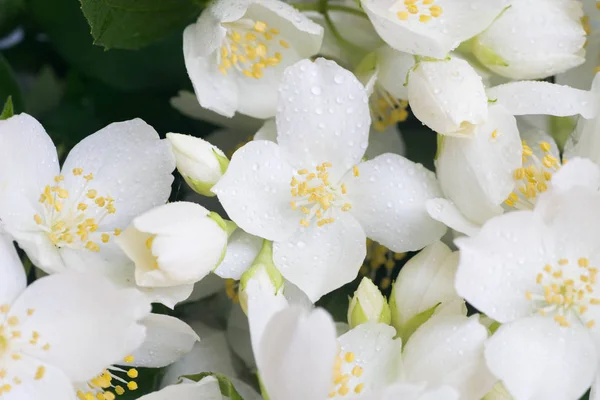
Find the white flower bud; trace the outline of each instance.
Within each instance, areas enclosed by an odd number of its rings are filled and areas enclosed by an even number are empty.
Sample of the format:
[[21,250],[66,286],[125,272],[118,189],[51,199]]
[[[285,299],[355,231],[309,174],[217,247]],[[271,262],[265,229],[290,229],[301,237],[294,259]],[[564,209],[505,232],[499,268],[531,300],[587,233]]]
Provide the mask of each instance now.
[[240,304],[245,313],[247,310],[247,295],[245,291],[247,285],[250,280],[257,281],[262,291],[268,291],[277,294],[284,285],[284,281],[283,277],[273,262],[273,257],[272,242],[264,240],[262,248],[249,269],[244,272],[240,279],[239,294]]
[[347,316],[350,329],[364,323],[371,322],[390,324],[391,318],[390,309],[386,299],[382,294],[379,289],[368,277],[363,278],[350,303]]
[[218,181],[223,175],[227,168],[229,161],[223,152],[217,147],[202,139],[188,135],[173,133],[168,133],[166,136],[171,144],[172,150],[176,160],[177,169],[191,188],[198,193],[205,196],[216,196],[210,190]]
[[473,42],[473,52],[479,60],[490,69],[500,75],[514,79],[539,79],[560,73],[581,64],[586,60],[584,47],[586,36],[581,20],[583,13],[581,2],[574,0],[528,0],[514,2],[489,28],[475,38]]
[[176,202],[157,207],[134,219],[129,227],[117,237],[116,242],[135,264],[135,278],[138,285],[144,287],[169,287],[198,282],[219,265],[224,255],[228,236],[226,223],[216,214],[197,204],[188,202]]
[[486,122],[488,114],[488,104],[482,79],[472,67],[464,60],[454,57],[446,60],[430,61],[420,61],[409,74],[408,81],[408,97],[411,109],[416,117],[423,123],[433,130],[443,135],[460,136],[472,136],[476,125]]

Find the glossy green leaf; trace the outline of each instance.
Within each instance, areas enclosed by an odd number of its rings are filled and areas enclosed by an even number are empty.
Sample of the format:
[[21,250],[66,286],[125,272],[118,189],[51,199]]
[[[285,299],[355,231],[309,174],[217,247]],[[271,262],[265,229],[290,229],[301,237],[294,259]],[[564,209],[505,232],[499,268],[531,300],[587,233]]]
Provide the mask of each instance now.
[[200,14],[201,7],[190,0],[80,0],[82,10],[89,23],[94,40],[94,44],[101,45],[106,48],[135,49],[146,46],[159,40],[184,27]]
[[12,99],[12,96],[9,96],[5,103],[1,113],[0,114],[0,120],[5,120],[13,116],[14,115],[14,111]]

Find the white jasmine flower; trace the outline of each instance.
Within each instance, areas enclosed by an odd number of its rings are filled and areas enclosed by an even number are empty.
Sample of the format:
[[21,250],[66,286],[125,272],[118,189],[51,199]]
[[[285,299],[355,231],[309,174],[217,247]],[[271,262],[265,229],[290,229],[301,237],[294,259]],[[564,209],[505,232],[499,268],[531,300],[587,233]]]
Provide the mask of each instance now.
[[454,287],[455,274],[458,263],[458,252],[452,252],[443,242],[436,242],[426,247],[403,266],[393,286],[390,302],[392,324],[404,342],[412,335],[416,329],[434,315],[443,314],[466,315],[466,307],[463,300],[458,295]]
[[119,290],[105,278],[96,274],[63,273],[43,278],[26,287],[25,273],[9,241],[3,240],[0,248],[0,267],[3,277],[0,289],[0,395],[7,398],[18,399],[42,398],[49,395],[63,399],[76,399],[76,392],[72,382],[83,382],[93,378],[97,372],[106,366],[123,358],[142,344],[145,338],[145,328],[138,323],[151,311],[146,298],[134,290]]
[[482,79],[472,67],[465,61],[454,56],[446,60],[419,62],[408,74],[408,98],[411,109],[418,119],[433,130],[443,135],[464,136],[473,136],[476,126],[486,122],[488,115],[488,101]]
[[588,389],[596,373],[598,358],[594,344],[598,339],[598,326],[596,320],[600,312],[599,285],[597,279],[599,259],[596,227],[600,225],[600,194],[597,189],[600,173],[596,167],[594,191],[578,182],[553,181],[555,188],[539,197],[533,210],[508,213],[488,221],[474,237],[455,240],[461,254],[456,280],[456,289],[467,301],[493,319],[503,324],[486,345],[486,360],[490,369],[516,399],[555,399],[578,398]]
[[186,67],[201,106],[229,117],[233,116],[235,111],[258,118],[266,118],[274,115],[277,97],[277,86],[285,68],[304,58],[316,55],[322,42],[323,29],[291,6],[279,0],[245,0],[227,1],[221,0],[213,3],[206,8],[196,23],[188,26],[184,32],[184,44],[183,48]]
[[197,204],[188,202],[175,202],[158,207],[135,218],[132,223],[117,240],[117,244],[134,262],[136,267],[135,274],[136,283],[143,287],[167,287],[194,283],[200,280],[218,265],[222,258],[227,241],[227,233],[222,218]]
[[484,31],[475,38],[473,52],[478,59],[487,67],[500,75],[514,79],[539,79],[560,73],[582,64],[585,60],[585,51],[586,33],[582,24],[583,11],[582,2],[574,0],[533,0],[531,1],[515,1]]
[[[600,117],[598,117],[598,111],[600,111],[600,103],[596,101],[596,115],[590,119],[580,117],[575,130],[565,146],[564,155],[567,160],[577,156],[588,158],[596,163],[600,163],[600,141],[597,134],[600,124]],[[600,74],[596,74],[591,86],[591,93],[600,99]]]
[[214,185],[222,176],[228,166],[229,160],[221,150],[203,139],[191,136],[174,133],[167,133],[166,137],[170,142],[176,161],[177,168],[184,179],[193,190],[200,194],[207,196],[215,196],[210,190]]
[[273,241],[273,260],[283,276],[304,291],[313,300],[355,278],[365,256],[365,235],[396,251],[417,250],[434,241],[444,233],[444,228],[427,217],[424,204],[426,200],[437,196],[439,192],[434,176],[424,168],[397,155],[385,154],[367,162],[359,163],[366,149],[370,120],[365,89],[352,74],[330,61],[319,59],[315,62],[302,61],[287,70],[281,86],[279,109],[277,117],[277,144],[267,141],[253,141],[235,152],[226,174],[213,188],[231,219],[247,232]]
[[106,273],[119,266],[126,260],[113,241],[135,216],[166,201],[170,193],[175,163],[167,142],[161,140],[154,129],[139,119],[112,124],[87,137],[73,148],[60,169],[55,147],[42,126],[28,114],[20,114],[0,122],[0,217],[4,230],[11,235],[26,252],[35,265],[48,273],[60,272],[70,269],[98,268],[98,272]]
[[214,377],[208,376],[199,381],[195,382],[186,379],[185,382],[168,386],[159,391],[148,394],[139,398],[138,400],[171,400],[175,399],[180,400],[223,400],[223,396],[221,392],[218,380]]
[[392,47],[403,52],[442,59],[462,42],[476,35],[486,29],[492,22],[511,2],[507,0],[500,0],[491,2],[484,0],[362,0],[361,4],[382,39]]

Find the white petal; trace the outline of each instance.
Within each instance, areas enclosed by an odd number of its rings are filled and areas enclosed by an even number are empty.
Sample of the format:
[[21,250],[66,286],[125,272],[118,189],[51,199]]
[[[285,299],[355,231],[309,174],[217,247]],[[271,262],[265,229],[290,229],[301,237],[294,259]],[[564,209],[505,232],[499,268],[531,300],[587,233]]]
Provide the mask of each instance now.
[[233,356],[230,349],[224,332],[210,327],[199,321],[189,323],[201,338],[201,341],[195,343],[191,351],[165,369],[165,374],[161,382],[162,387],[170,384],[174,384],[178,382],[180,377],[186,375],[191,375],[206,372],[213,372],[223,374],[227,376],[235,376],[235,367],[233,363]]
[[[119,362],[134,350],[143,342],[145,335],[145,328],[137,323],[150,312],[149,302],[136,290],[118,290],[101,275],[64,273],[49,276],[34,282],[14,303],[9,314],[20,319],[19,329],[23,332],[39,332],[38,345],[31,344],[25,334],[18,342],[23,351],[31,356],[60,368],[74,382],[84,382],[93,377],[109,365]],[[42,348],[45,344],[51,345],[47,351]]]
[[257,357],[257,363],[262,382],[271,400],[292,400],[325,399],[329,393],[333,378],[333,369],[337,348],[334,323],[329,315],[320,308],[309,313],[302,309],[294,307],[281,311],[275,315],[265,330]]
[[[360,325],[339,337],[338,342],[340,346],[340,357],[344,360],[345,353],[351,352],[354,356],[354,362],[343,362],[340,373],[349,375],[350,379],[346,383],[352,392],[355,387],[360,384],[364,384],[361,394],[366,395],[397,380],[400,375],[401,353],[401,339],[394,340],[395,329],[385,324],[368,323]],[[359,378],[353,375],[352,371],[355,366],[359,366],[363,371]]]
[[[586,120],[585,118],[579,118],[576,128],[566,145],[564,151],[564,156],[567,160],[576,156],[588,158],[597,163],[600,162],[600,144],[597,133],[600,128],[600,118],[594,118],[590,120]],[[590,91],[600,97],[600,74],[596,74]]]
[[225,257],[216,269],[214,273],[223,278],[229,278],[239,280],[242,274],[250,267],[262,248],[263,244],[263,239],[249,234],[238,228],[231,235],[228,240]]
[[400,326],[404,325],[413,317],[441,303],[449,302],[459,298],[454,288],[454,278],[458,261],[458,253],[453,254],[446,245],[438,241],[426,247],[403,266],[394,285],[394,292],[397,311],[397,321]]
[[568,328],[562,328],[550,318],[538,317],[531,317],[518,320],[503,326],[491,337],[486,345],[485,356],[488,366],[497,378],[501,379],[507,389],[516,399],[547,400],[578,399],[588,389],[594,378],[597,364],[597,357],[589,335],[584,328],[576,326]]
[[189,352],[196,342],[201,340],[188,324],[176,318],[167,315],[155,314],[151,314],[145,318],[141,322],[146,329],[146,338],[140,347],[133,353],[134,361],[129,364],[141,367],[160,368],[168,365],[176,361]]
[[166,202],[171,192],[172,174],[175,167],[175,160],[167,140],[160,140],[157,131],[140,119],[135,119],[129,121],[114,123],[85,138],[71,150],[62,168],[62,173],[65,177],[64,185],[70,192],[69,198],[76,198],[83,190],[84,179],[80,176],[74,176],[72,172],[73,168],[82,168],[85,174],[93,173],[94,179],[88,183],[88,189],[96,189],[101,197],[112,196],[117,213],[107,216],[100,224],[99,230],[112,231],[113,227],[125,228],[133,218],[151,208]]
[[280,98],[276,120],[278,135],[277,140],[290,163],[298,169],[306,168],[310,169],[324,162],[329,162],[334,165],[330,170],[330,180],[335,182],[354,165],[360,161],[368,145],[369,127],[371,123],[366,90],[352,73],[342,68],[334,62],[320,58],[313,62],[304,59],[286,70],[280,88]]
[[482,227],[478,234],[470,238],[458,238],[455,242],[460,251],[460,259],[455,283],[457,292],[476,308],[495,320],[503,323],[532,314],[533,303],[525,297],[528,290],[534,293],[541,291],[541,286],[536,284],[536,277],[546,263],[545,254],[539,250],[544,248],[542,244],[542,228],[532,212],[518,210],[490,220]]
[[223,398],[218,381],[213,377],[208,376],[197,383],[185,383],[169,386],[159,391],[141,397],[137,400],[170,400],[174,399],[181,400],[222,400]]
[[[407,10],[403,2],[392,0],[363,0],[361,3],[379,34],[391,47],[404,52],[442,59],[462,42],[487,28],[492,22],[509,3],[507,0],[495,1],[491,3],[484,0],[438,0],[435,4],[440,6],[444,12],[437,18],[432,18],[426,23],[419,22],[419,14],[412,15],[406,20],[400,20],[396,13]],[[425,12],[421,14],[430,15]]]
[[[227,117],[233,117],[238,105],[238,96],[234,81],[218,71],[216,60],[210,57],[210,53],[216,50],[225,35],[225,31],[209,13],[205,12],[201,16],[196,24],[189,25],[184,31],[183,38],[183,50],[185,63],[187,71],[194,88],[195,93],[201,106]],[[219,43],[211,43],[216,39]]]
[[0,280],[0,305],[10,305],[25,289],[27,285],[25,270],[17,253],[12,240],[5,234],[0,233],[0,276],[3,276]]
[[400,399],[405,400],[459,400],[460,395],[456,390],[449,386],[444,386],[440,388],[427,389],[424,384],[419,385],[404,383],[397,383],[386,388],[377,398],[379,400],[396,400]]
[[58,159],[55,146],[40,123],[27,114],[20,114],[0,122],[0,188],[0,218],[7,229],[38,230],[32,216],[40,209],[38,199],[45,186],[54,183],[53,178],[59,173]]
[[496,380],[486,368],[483,354],[485,341],[488,335],[487,329],[479,323],[477,315],[469,318],[462,316],[436,316],[418,328],[405,345],[403,356],[404,366],[407,376],[407,380],[414,382],[425,381],[432,386],[448,385],[460,392],[462,400],[479,400],[491,389]]
[[351,216],[341,212],[333,223],[328,224],[318,227],[314,223],[309,227],[301,229],[285,242],[273,242],[273,260],[283,276],[304,291],[314,303],[322,296],[355,279],[366,255],[365,234],[359,223]]
[[248,318],[241,307],[234,307],[230,313],[227,322],[226,336],[231,349],[245,364],[249,369],[256,369],[256,364],[251,342]]
[[[245,140],[250,134],[258,129],[261,125],[263,121],[246,116],[242,114],[238,114],[231,118],[226,117],[208,109],[201,107],[195,94],[186,90],[182,90],[178,92],[177,96],[170,99],[170,104],[180,112],[189,117],[203,121],[207,121],[215,125],[230,130],[227,136],[239,138],[239,141]],[[207,140],[228,153],[228,149],[219,141],[214,140],[217,133],[224,133],[218,131],[212,133],[205,138]]]
[[502,105],[514,115],[539,114],[544,114],[558,116],[567,116],[580,114],[587,119],[595,117],[600,107],[598,97],[594,93],[560,85],[536,81],[518,81],[496,86],[487,90],[488,99],[496,100],[496,104]]
[[271,26],[279,30],[281,37],[284,37],[296,51],[300,58],[308,58],[318,53],[323,39],[323,28],[292,6],[282,1],[276,0],[254,0],[248,10],[247,17],[262,21]]
[[596,373],[596,375],[590,391],[589,400],[599,400],[600,398],[600,374]]
[[377,50],[378,84],[395,97],[399,99],[408,100],[408,91],[405,85],[407,75],[415,63],[415,59],[413,55],[395,50],[388,46],[383,46]]
[[452,229],[468,236],[473,236],[479,231],[480,226],[473,223],[466,218],[451,200],[438,198],[427,200],[426,205],[427,210],[430,216],[434,219],[441,222]]
[[491,217],[502,213],[502,209],[499,205],[507,198],[514,188],[514,182],[513,171],[522,166],[522,145],[515,119],[502,107],[494,105],[490,107],[488,120],[485,124],[478,127],[473,138],[463,138],[445,137],[442,143],[436,163],[436,171],[441,187],[447,198],[451,200],[467,219],[476,224],[482,224]]
[[[3,370],[8,372],[7,377],[3,384],[7,384],[12,388],[7,392],[3,391],[2,396],[3,400],[20,400],[39,399],[48,398],[50,394],[54,399],[69,400],[76,400],[76,391],[70,379],[61,369],[31,357],[23,356],[20,360],[16,361],[11,360],[7,362],[3,362]],[[14,377],[20,380],[20,384],[8,384],[7,380]],[[43,369],[43,376],[40,380],[35,378],[36,374]]]
[[265,140],[277,143],[277,130],[276,126],[275,119],[272,118],[265,121],[264,123],[256,133],[253,138],[253,140]]
[[241,228],[251,234],[270,240],[281,240],[287,238],[298,228],[300,219],[297,211],[292,210],[290,202],[292,198],[289,185],[293,174],[292,168],[286,160],[280,147],[272,142],[264,141],[255,141],[247,144],[234,153],[226,173],[212,190],[218,197],[230,218]]
[[468,62],[456,57],[440,61],[424,61],[417,64],[409,73],[407,86],[408,100],[412,111],[419,120],[433,130],[443,135],[460,136],[472,136],[476,126],[485,123],[488,117],[488,103],[482,79]]
[[360,164],[358,178],[350,171],[343,180],[347,187],[347,197],[352,207],[350,213],[360,222],[367,236],[396,252],[412,251],[417,250],[439,239],[445,232],[446,228],[440,223],[432,219],[427,212],[425,202],[429,199],[439,197],[441,192],[434,174],[423,167],[395,154],[385,154]]
[[584,186],[597,191],[600,187],[600,167],[596,163],[584,158],[575,158],[568,161],[568,163],[562,166],[559,171],[552,176],[552,187],[561,189],[562,190],[567,190],[575,186]]

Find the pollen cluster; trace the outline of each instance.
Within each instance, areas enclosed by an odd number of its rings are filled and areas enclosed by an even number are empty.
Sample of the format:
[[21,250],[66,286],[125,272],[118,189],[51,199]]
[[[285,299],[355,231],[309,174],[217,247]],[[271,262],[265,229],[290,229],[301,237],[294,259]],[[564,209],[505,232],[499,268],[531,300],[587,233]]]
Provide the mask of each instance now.
[[598,280],[598,269],[590,266],[589,258],[582,257],[572,264],[568,259],[559,259],[556,268],[547,263],[536,277],[536,284],[541,285],[544,294],[534,294],[528,291],[524,294],[527,299],[535,302],[537,311],[542,315],[553,315],[554,320],[561,326],[570,326],[569,317],[574,316],[585,323],[588,328],[592,328],[595,324],[595,320],[586,318],[586,313],[590,306],[600,305],[600,299],[597,295],[595,288]]
[[277,28],[269,28],[265,22],[243,19],[230,24],[225,24],[227,30],[226,37],[217,55],[218,70],[225,76],[232,69],[236,70],[245,76],[251,78],[260,79],[263,75],[263,70],[268,67],[278,65],[282,59],[281,50],[289,48],[289,43],[283,39],[276,37],[281,34]]
[[381,132],[385,131],[388,127],[393,126],[400,122],[404,122],[408,117],[408,113],[407,109],[408,105],[408,101],[395,98],[390,93],[376,85],[374,91],[369,100],[370,109],[374,128]]
[[74,168],[71,172],[74,177],[81,180],[81,184],[76,187],[76,191],[72,193],[64,187],[64,175],[59,175],[54,178],[54,185],[46,185],[38,201],[42,204],[43,212],[32,216],[35,222],[47,235],[53,244],[57,247],[84,248],[90,251],[96,252],[100,251],[100,243],[107,243],[111,236],[118,236],[121,230],[117,229],[110,233],[104,232],[98,232],[99,225],[106,216],[117,212],[113,197],[99,195],[98,191],[90,187],[94,177],[92,173],[85,174],[82,168]]
[[513,174],[516,184],[516,190],[505,200],[505,204],[511,207],[522,209],[530,209],[535,202],[538,195],[548,190],[553,174],[561,168],[560,160],[551,154],[551,145],[547,142],[540,142],[540,148],[544,154],[541,159],[535,155],[530,146],[524,140],[522,143],[522,150],[523,166],[515,170]]
[[[316,167],[316,172],[310,172],[306,169],[297,170],[297,175],[293,177],[290,183],[292,197],[296,199],[290,203],[292,209],[295,210],[299,209],[304,215],[300,222],[301,226],[308,227],[312,218],[316,218],[318,227],[334,222],[335,218],[331,215],[333,210],[338,208],[345,212],[350,210],[352,205],[342,200],[343,196],[348,192],[345,183],[338,188],[332,185],[329,179],[328,169],[333,165],[327,161]],[[359,172],[356,166],[353,174],[357,177]]]
[[398,11],[396,15],[401,20],[408,20],[412,16],[418,16],[418,20],[423,23],[427,23],[433,18],[437,18],[441,16],[443,12],[442,6],[435,4],[435,0],[404,0],[404,6],[402,11]]
[[[138,385],[135,381],[139,374],[136,368],[131,368],[127,370],[112,366],[100,374],[87,382],[87,389],[78,389],[77,394],[78,399],[83,400],[114,400],[116,396],[125,394],[127,390],[133,391],[138,389]],[[129,363],[134,361],[133,356],[126,356],[123,361]]]
[[333,386],[332,390],[329,394],[329,399],[338,396],[345,396],[349,394],[360,394],[364,388],[364,383],[358,383],[351,386],[349,385],[351,380],[356,380],[362,376],[363,372],[363,368],[356,364],[355,355],[353,352],[347,352],[343,354],[339,352],[336,357],[333,370]]

